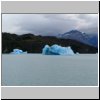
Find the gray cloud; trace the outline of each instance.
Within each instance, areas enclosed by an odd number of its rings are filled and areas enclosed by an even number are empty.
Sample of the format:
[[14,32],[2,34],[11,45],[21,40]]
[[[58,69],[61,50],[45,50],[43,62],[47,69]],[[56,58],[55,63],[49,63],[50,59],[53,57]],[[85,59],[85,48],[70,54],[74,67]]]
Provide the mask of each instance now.
[[89,34],[96,33],[97,35],[98,31],[98,15],[96,14],[3,14],[2,17],[2,32],[9,32],[19,34],[28,33],[32,33],[38,35],[53,35],[62,34],[66,32],[71,30],[76,29],[80,31],[85,32]]

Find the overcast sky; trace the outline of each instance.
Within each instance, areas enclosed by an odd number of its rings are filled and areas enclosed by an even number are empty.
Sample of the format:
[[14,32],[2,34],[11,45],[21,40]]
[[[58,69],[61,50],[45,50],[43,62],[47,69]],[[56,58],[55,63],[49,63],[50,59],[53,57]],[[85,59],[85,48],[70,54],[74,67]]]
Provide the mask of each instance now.
[[93,33],[97,34],[98,32],[98,14],[3,14],[2,17],[2,32],[7,32],[19,34],[32,33],[36,35],[53,35],[62,34],[68,31],[73,30],[77,30],[88,33],[89,34],[93,34]]

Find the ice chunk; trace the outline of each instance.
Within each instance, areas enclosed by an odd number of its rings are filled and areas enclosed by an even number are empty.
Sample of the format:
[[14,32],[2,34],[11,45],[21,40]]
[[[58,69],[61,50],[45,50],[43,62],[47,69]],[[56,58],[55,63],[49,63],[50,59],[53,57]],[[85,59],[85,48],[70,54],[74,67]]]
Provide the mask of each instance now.
[[45,45],[45,46],[42,50],[42,54],[49,54],[49,49],[50,49],[49,45]]
[[60,51],[60,46],[55,44],[51,46],[49,50],[50,54],[52,54],[59,55]]
[[23,50],[17,49],[13,49],[13,53],[12,51],[11,54],[27,54],[27,50],[26,52],[21,51]]
[[76,54],[79,54],[79,52],[76,52]]
[[70,46],[68,47],[63,47],[56,44],[52,45],[51,47],[47,45],[46,44],[42,51],[43,54],[48,55],[48,54],[51,55],[73,55],[74,53]]

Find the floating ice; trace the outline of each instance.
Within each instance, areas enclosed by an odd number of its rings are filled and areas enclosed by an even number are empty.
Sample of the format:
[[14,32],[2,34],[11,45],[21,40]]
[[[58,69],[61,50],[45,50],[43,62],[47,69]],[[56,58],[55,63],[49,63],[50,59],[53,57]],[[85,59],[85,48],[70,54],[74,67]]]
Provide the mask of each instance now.
[[49,45],[45,45],[45,46],[42,50],[42,54],[49,54],[49,49],[50,49]]
[[79,54],[79,52],[76,52],[76,54]]
[[70,46],[68,47],[63,47],[56,44],[55,44],[50,47],[49,45],[45,45],[45,46],[42,51],[42,54],[49,55],[73,55],[74,53]]
[[21,51],[23,50],[17,49],[13,49],[13,53],[12,51],[11,54],[27,54],[27,50],[26,52]]

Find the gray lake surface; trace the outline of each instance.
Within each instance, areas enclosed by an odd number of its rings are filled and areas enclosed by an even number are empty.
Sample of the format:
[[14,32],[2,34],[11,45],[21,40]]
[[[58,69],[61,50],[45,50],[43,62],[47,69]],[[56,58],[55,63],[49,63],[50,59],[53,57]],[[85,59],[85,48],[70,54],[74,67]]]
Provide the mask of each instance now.
[[12,54],[2,54],[2,75],[2,86],[97,86],[98,84],[98,54],[79,54],[71,56],[67,56],[51,55],[33,54],[22,54],[18,55]]

